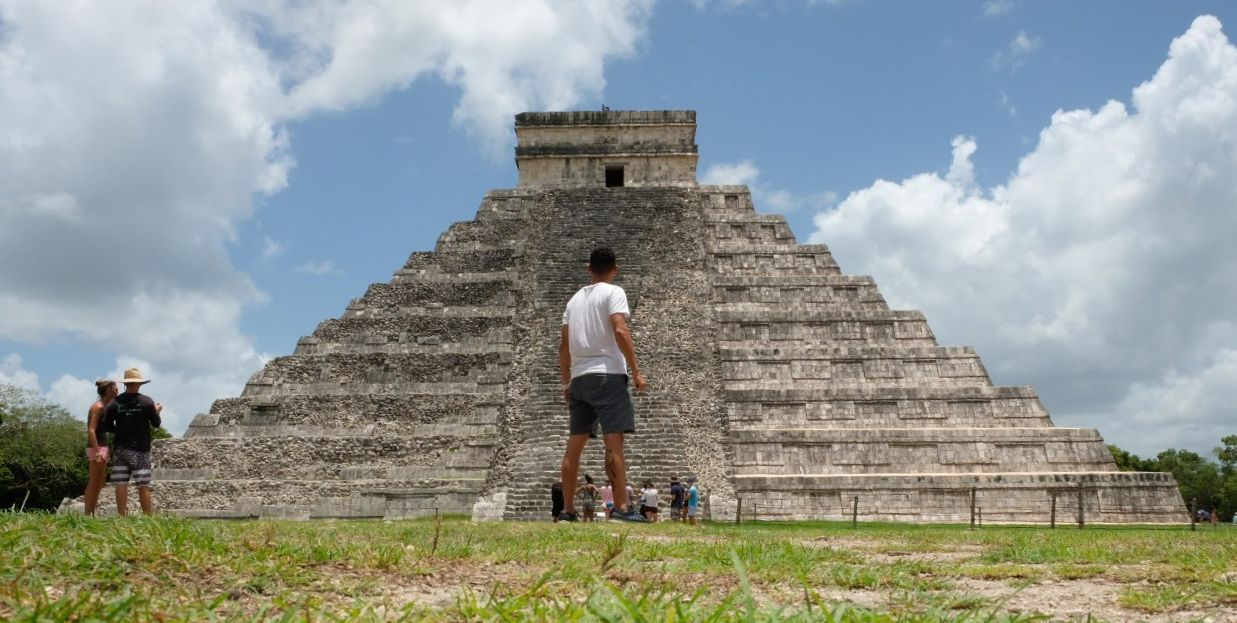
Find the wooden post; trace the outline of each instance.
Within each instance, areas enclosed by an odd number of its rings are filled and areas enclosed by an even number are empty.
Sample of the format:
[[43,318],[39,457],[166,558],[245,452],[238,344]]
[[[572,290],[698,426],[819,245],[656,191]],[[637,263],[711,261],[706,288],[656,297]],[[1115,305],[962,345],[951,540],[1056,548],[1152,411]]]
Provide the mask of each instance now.
[[1050,525],[1053,530],[1056,526],[1057,497],[1056,491],[1052,491],[1051,496]]
[[857,530],[857,510],[859,497],[854,495],[852,503],[852,528]]
[[742,502],[742,498],[737,498],[737,506],[735,522],[738,526],[741,522]]
[[977,513],[977,525],[982,528],[982,507],[977,507],[976,511]]
[[973,530],[976,526],[976,505],[977,489],[972,486],[970,498],[970,518],[969,527]]
[[1197,521],[1197,497],[1191,499],[1189,509],[1190,518],[1191,526],[1191,531],[1196,531]]
[[1084,484],[1079,480],[1077,488],[1077,518],[1078,528],[1081,529],[1085,526],[1084,492]]

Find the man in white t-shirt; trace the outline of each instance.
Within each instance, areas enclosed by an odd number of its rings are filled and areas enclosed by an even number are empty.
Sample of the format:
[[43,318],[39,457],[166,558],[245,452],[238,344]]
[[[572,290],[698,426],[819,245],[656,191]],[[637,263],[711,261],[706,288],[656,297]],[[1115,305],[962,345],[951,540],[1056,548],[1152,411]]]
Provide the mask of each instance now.
[[[647,385],[639,369],[628,324],[630,312],[624,290],[612,283],[619,270],[614,254],[609,248],[598,248],[591,252],[588,268],[592,283],[579,290],[568,303],[563,318],[560,346],[560,365],[563,394],[570,408],[569,438],[561,468],[562,483],[575,489],[581,455],[595,424],[600,421],[606,452],[606,471],[613,486],[615,507],[611,519],[640,522],[645,520],[632,506],[627,493],[625,464],[623,454],[624,435],[635,431],[634,405],[629,390],[629,380],[637,391],[643,391]],[[573,499],[568,498],[561,517],[565,521],[577,521]]]

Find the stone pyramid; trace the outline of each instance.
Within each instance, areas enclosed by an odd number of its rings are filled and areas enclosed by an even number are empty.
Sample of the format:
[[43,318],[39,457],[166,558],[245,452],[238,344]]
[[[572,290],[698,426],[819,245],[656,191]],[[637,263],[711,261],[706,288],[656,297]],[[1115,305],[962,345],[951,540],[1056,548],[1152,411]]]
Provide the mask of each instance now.
[[[1170,474],[1118,472],[1097,430],[1056,428],[1031,387],[994,387],[972,348],[939,346],[921,312],[889,310],[871,277],[844,275],[824,245],[798,245],[783,216],[756,213],[747,187],[698,185],[694,111],[522,113],[516,117],[518,187],[487,192],[473,221],[457,223],[441,236],[434,252],[415,252],[388,283],[377,284],[298,343],[294,354],[273,360],[251,378],[240,397],[219,400],[179,438],[156,445],[156,499],[161,509],[198,517],[407,517],[441,513],[473,513],[475,518],[545,519],[565,440],[566,410],[558,390],[557,348],[562,309],[571,294],[588,281],[583,267],[593,246],[614,247],[633,312],[632,329],[651,390],[637,397],[638,431],[627,439],[628,479],[652,479],[664,488],[671,475],[696,475],[705,493],[705,513],[715,519],[733,518],[737,510],[766,519],[842,518],[856,509],[861,517],[910,521],[967,521],[973,494],[985,521],[1046,522],[1055,497],[1059,516],[1072,519],[1080,501],[1089,522],[1167,522],[1184,520],[1185,507]],[[583,471],[603,476],[600,443],[587,450]]]

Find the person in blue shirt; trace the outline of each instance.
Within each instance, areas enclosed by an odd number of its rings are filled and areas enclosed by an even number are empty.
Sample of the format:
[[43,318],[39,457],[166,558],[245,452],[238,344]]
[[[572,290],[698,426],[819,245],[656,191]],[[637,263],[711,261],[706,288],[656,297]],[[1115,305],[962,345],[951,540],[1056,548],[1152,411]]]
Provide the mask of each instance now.
[[692,525],[697,525],[698,521],[699,492],[694,478],[688,478],[687,481],[689,487],[686,494],[687,500],[687,512],[688,522]]

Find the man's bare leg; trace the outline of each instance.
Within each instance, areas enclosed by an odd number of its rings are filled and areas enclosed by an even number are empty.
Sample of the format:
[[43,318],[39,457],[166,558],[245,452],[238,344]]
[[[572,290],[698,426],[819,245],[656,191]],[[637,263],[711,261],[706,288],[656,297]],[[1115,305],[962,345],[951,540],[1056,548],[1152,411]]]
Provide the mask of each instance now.
[[139,486],[138,489],[139,500],[142,511],[144,515],[149,516],[153,514],[153,504],[150,486]]
[[577,482],[580,458],[589,437],[588,433],[570,435],[568,441],[561,467],[561,480],[563,488],[564,508],[564,513],[575,513],[574,505],[577,487]]
[[627,510],[629,502],[626,495],[625,464],[623,453],[624,433],[606,433],[603,438],[605,449],[605,469],[612,485],[614,504],[614,509],[619,512]]
[[119,484],[115,486],[115,490],[117,509],[118,516],[127,516],[128,490],[128,486],[126,485]]

